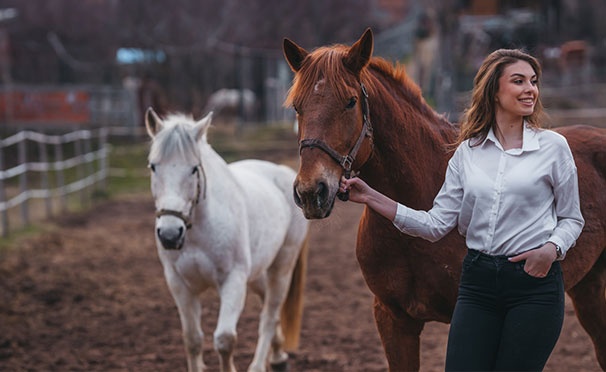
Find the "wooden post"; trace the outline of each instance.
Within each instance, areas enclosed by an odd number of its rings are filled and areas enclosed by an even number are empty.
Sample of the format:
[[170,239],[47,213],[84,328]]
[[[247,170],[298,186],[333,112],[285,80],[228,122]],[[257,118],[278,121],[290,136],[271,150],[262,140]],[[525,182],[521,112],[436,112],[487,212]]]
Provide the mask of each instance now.
[[41,176],[41,189],[47,190],[47,195],[45,198],[45,202],[46,218],[52,217],[52,196],[50,192],[49,181],[49,175],[47,149],[46,143],[42,141],[38,142],[38,147],[40,155],[40,159],[41,163],[45,164],[46,168],[42,171]]
[[[92,132],[88,131],[88,135],[83,139],[84,145],[84,156],[92,155],[92,149],[91,142]],[[82,178],[92,176],[94,173],[94,159],[91,159],[91,161],[87,161],[84,165],[85,173],[85,177]],[[92,191],[94,188],[94,183],[91,187],[87,187],[85,191],[83,188],[83,194],[87,197],[87,201],[89,206],[91,205],[92,197]]]
[[99,165],[100,179],[99,186],[98,186],[101,191],[105,191],[106,189],[107,176],[108,152],[107,140],[108,136],[108,129],[104,127],[99,130],[99,149],[101,152],[101,156],[99,160]]
[[[7,237],[9,232],[9,228],[8,213],[6,208],[3,208],[0,212],[1,212],[2,222],[2,236]],[[4,178],[0,176],[0,203],[3,203],[7,201],[6,196],[6,192],[4,186]],[[0,171],[4,171],[4,161],[3,156],[4,152],[4,148],[0,143]]]
[[[26,197],[21,204],[21,214],[22,218],[23,226],[29,225],[29,198],[30,197]],[[26,165],[27,161],[27,155],[26,138],[23,138],[19,143],[18,149],[19,153],[19,164]],[[21,194],[25,194],[28,196],[28,179],[27,181],[28,169],[21,173],[19,177],[20,191]]]
[[[57,187],[60,191],[65,184],[64,175],[64,170],[62,166],[55,166],[57,182]],[[54,153],[55,151],[55,164],[61,163],[63,160],[63,154],[62,141],[55,144]],[[61,198],[61,210],[66,212],[67,206],[67,198],[65,193],[61,193],[60,200]]]
[[[82,142],[82,138],[78,138],[74,141],[75,151],[75,157],[80,160],[83,156]],[[76,171],[77,179],[81,181],[84,177],[84,165],[82,161],[78,161],[76,167]],[[80,206],[84,206],[86,202],[86,197],[85,195],[86,191],[84,187],[80,191]]]

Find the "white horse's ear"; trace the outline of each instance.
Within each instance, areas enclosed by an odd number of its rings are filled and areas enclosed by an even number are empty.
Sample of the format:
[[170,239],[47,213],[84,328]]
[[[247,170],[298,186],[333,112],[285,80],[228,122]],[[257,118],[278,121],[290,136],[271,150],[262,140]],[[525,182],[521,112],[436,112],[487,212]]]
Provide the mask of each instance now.
[[198,121],[195,125],[196,131],[195,135],[196,141],[199,141],[205,136],[212,121],[213,112],[211,110],[205,117]]
[[164,127],[162,121],[153,109],[149,107],[146,112],[145,117],[145,122],[148,135],[153,139],[157,133]]

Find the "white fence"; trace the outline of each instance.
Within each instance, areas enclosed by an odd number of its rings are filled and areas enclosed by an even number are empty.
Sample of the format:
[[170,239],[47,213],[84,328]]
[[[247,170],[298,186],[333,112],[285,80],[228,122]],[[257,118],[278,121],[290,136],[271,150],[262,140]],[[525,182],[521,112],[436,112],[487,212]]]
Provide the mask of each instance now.
[[[109,128],[102,128],[94,130],[80,130],[62,135],[47,135],[29,131],[23,131],[4,139],[0,139],[0,212],[2,236],[7,236],[9,232],[9,209],[20,206],[22,226],[30,224],[30,215],[29,200],[39,199],[44,201],[46,217],[50,219],[56,212],[52,201],[58,201],[59,209],[63,210],[67,209],[67,195],[80,192],[80,203],[84,205],[91,196],[90,188],[94,185],[98,189],[104,189],[107,175],[108,137]],[[9,151],[13,156],[12,163],[18,164],[8,169],[4,169]],[[35,143],[36,148],[27,148],[30,142]],[[38,159],[33,160],[27,159],[36,153]],[[10,148],[16,146],[16,151]]]

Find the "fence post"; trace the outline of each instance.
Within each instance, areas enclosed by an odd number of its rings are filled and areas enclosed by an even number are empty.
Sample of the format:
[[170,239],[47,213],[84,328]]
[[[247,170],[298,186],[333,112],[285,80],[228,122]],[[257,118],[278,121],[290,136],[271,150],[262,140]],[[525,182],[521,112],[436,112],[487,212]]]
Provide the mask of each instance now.
[[[91,143],[92,131],[86,131],[86,135],[83,140],[84,144],[84,150],[85,156],[92,156],[92,147]],[[94,173],[94,156],[90,161],[86,161],[86,164],[84,165],[86,177],[91,177]],[[94,188],[94,182],[91,186],[86,188],[87,189],[85,193],[88,197],[89,206],[93,204],[91,202],[92,200],[92,191]]]
[[[8,212],[6,207],[1,209],[2,223],[2,236],[7,238],[9,230]],[[6,194],[4,186],[4,177],[0,177],[0,203],[6,203]],[[4,171],[4,161],[3,157],[4,151],[4,147],[0,139],[0,171]]]
[[45,142],[39,140],[38,147],[40,155],[40,161],[44,164],[45,168],[42,172],[41,177],[41,186],[42,190],[47,190],[47,194],[45,198],[45,203],[46,217],[49,218],[52,216],[52,196],[49,190],[49,171],[47,151],[47,147]]
[[26,143],[27,139],[25,136],[19,143],[18,149],[19,151],[19,164],[26,166],[25,171],[20,174],[20,193],[26,195],[21,205],[21,214],[22,218],[23,226],[29,225],[29,194],[28,189],[27,174],[29,170],[27,168],[27,152]]
[[[80,161],[83,157],[82,142],[82,138],[80,134],[74,141],[75,151],[75,155],[76,159],[79,159],[76,166],[76,173],[78,181],[84,179],[84,166],[82,161]],[[86,201],[85,194],[86,191],[84,187],[80,191],[80,206],[84,206]],[[78,133],[81,134],[82,132]]]
[[[62,141],[55,144],[54,153],[55,151],[55,168],[57,180],[57,189],[62,190],[65,184],[64,175],[64,170],[62,165],[63,159],[63,154]],[[60,194],[61,204],[61,210],[64,212],[67,208],[67,197],[65,193],[61,192]]]
[[100,177],[98,189],[105,191],[106,189],[107,167],[108,162],[107,157],[109,152],[107,147],[108,129],[105,127],[101,127],[99,133],[99,150],[101,151],[101,155],[99,159],[99,167]]

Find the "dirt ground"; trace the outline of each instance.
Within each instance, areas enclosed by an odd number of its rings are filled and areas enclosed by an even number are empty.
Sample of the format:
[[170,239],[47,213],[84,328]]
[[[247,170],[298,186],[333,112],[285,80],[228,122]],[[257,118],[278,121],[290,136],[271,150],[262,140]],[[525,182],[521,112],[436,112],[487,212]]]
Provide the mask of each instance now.
[[[56,227],[41,236],[27,239],[0,253],[0,371],[177,371],[187,369],[177,311],[164,280],[153,239],[153,205],[149,195],[138,195],[101,204],[91,212],[59,218],[55,221]],[[350,203],[339,202],[330,219],[313,222],[312,227],[304,319],[300,347],[290,358],[290,371],[385,371],[387,366],[372,316],[372,296],[364,282],[354,254],[355,237],[361,208]],[[600,371],[589,338],[579,325],[568,302],[563,333],[547,367],[547,371]],[[442,371],[448,325],[429,322],[422,337],[422,371]],[[254,349],[259,301],[251,296],[239,324],[239,339],[236,361],[239,370],[246,370]],[[212,348],[212,334],[216,318],[217,298],[215,294],[204,295],[204,358],[211,371],[218,369],[218,360]]]

